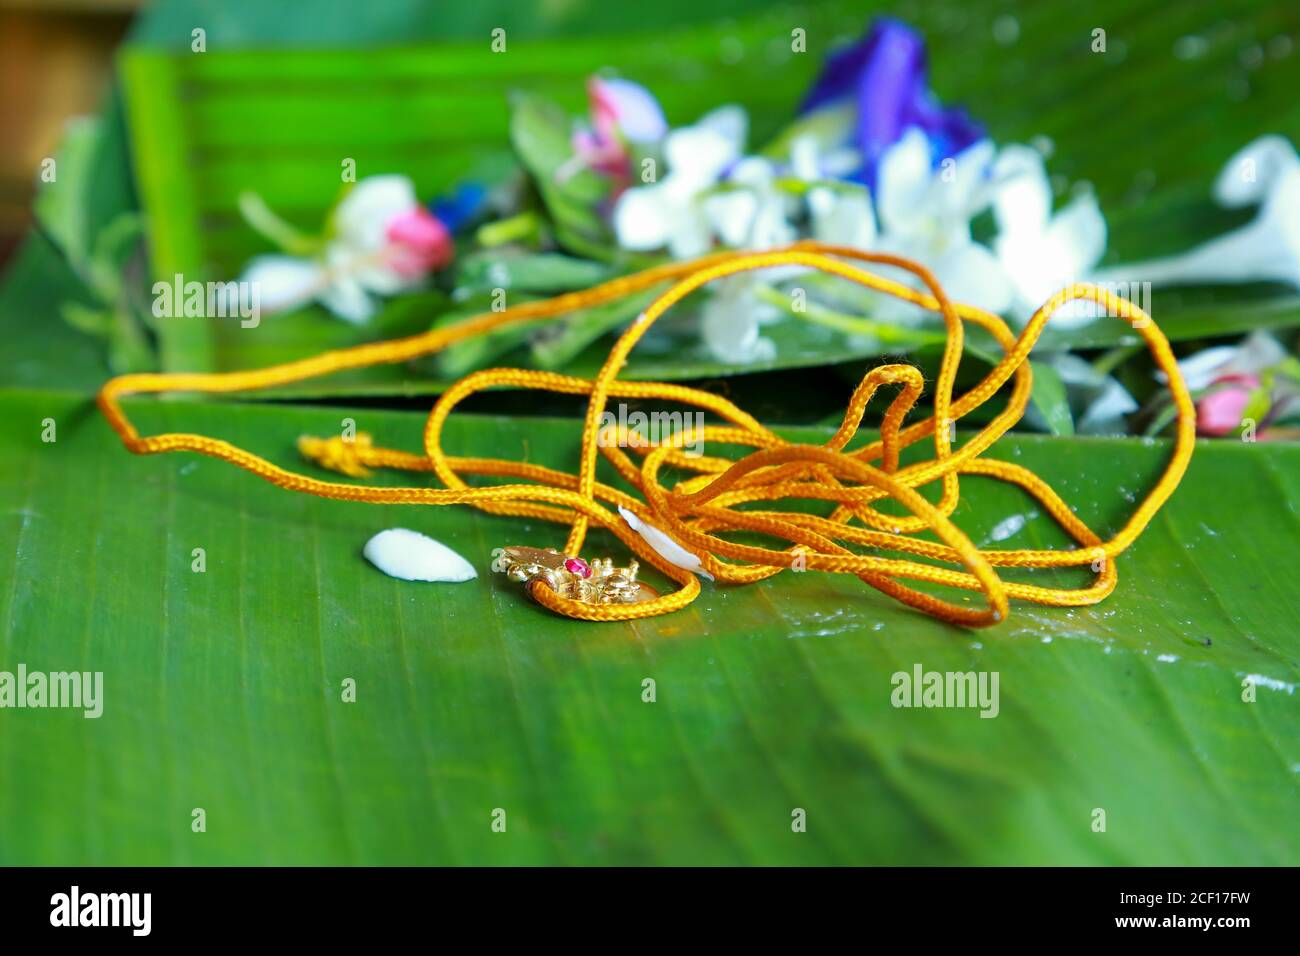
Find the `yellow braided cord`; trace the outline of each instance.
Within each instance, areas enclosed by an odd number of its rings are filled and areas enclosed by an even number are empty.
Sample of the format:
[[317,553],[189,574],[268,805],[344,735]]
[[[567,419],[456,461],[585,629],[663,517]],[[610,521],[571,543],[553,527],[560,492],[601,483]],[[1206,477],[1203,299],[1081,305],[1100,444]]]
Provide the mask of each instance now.
[[[665,560],[612,509],[626,508],[700,557],[702,568],[723,583],[750,583],[791,567],[848,574],[915,608],[955,624],[985,627],[1006,617],[1009,598],[1060,607],[1093,604],[1116,587],[1115,557],[1131,545],[1176,487],[1189,463],[1195,440],[1195,410],[1167,340],[1147,314],[1126,300],[1091,284],[1074,284],[1046,301],[1017,337],[997,315],[949,300],[927,269],[904,258],[803,241],[784,249],[759,253],[727,252],[626,276],[586,290],[483,315],[420,335],[332,352],[260,370],[210,374],[135,374],[112,379],[99,391],[98,405],[129,451],[142,454],[189,450],[230,462],[280,487],[329,498],[391,504],[468,504],[487,512],[545,520],[570,526],[566,553],[580,555],[589,526],[605,527],[638,556],[681,586],[674,592],[634,605],[594,605],[563,597],[543,583],[533,582],[530,594],[550,610],[574,618],[605,621],[634,619],[675,611],[691,603],[701,590],[696,575]],[[632,349],[659,317],[691,292],[725,276],[777,266],[797,266],[829,273],[939,313],[948,335],[933,393],[934,415],[903,427],[925,384],[918,369],[901,363],[873,368],[857,387],[835,436],[821,446],[788,443],[727,400],[708,392],[666,383],[620,381],[617,377]],[[668,281],[672,282],[619,338],[593,380],[533,370],[492,368],[462,377],[439,398],[426,421],[422,455],[374,447],[365,434],[353,440],[300,438],[301,454],[325,468],[362,479],[375,467],[432,473],[443,487],[379,487],[323,481],[285,469],[220,439],[182,432],[141,437],[119,406],[122,395],[171,391],[232,392],[269,388],[353,368],[409,360],[510,323],[550,318],[613,300]],[[1166,378],[1179,416],[1173,453],[1162,476],[1120,530],[1107,541],[1092,532],[1042,479],[1021,466],[980,456],[1023,416],[1033,383],[1028,356],[1048,320],[1064,303],[1089,299],[1139,332]],[[501,386],[589,396],[576,475],[510,460],[448,456],[441,448],[442,427],[457,404],[475,392]],[[951,520],[964,474],[999,479],[1024,489],[1078,545],[1062,550],[980,550]],[[609,399],[658,399],[697,407],[720,420],[697,433],[689,429],[657,443],[599,429]],[[1003,359],[968,393],[952,396],[967,321],[987,330],[1005,350]],[[1097,574],[1087,588],[1053,588],[1003,581],[994,568],[1085,567]],[[955,450],[949,426],[994,396],[1010,380],[1007,406]],[[881,387],[897,389],[882,419],[880,440],[847,452],[870,400]],[[906,579],[983,593],[985,608],[965,607],[908,586]],[[866,271],[844,259],[898,267],[920,278],[927,293]],[[684,453],[698,443],[753,448],[740,459]],[[900,468],[899,451],[930,437],[934,457]],[[800,499],[831,502],[827,517],[781,509],[779,502]],[[641,497],[596,480],[599,454]],[[739,544],[719,535],[749,531],[784,543],[778,549]],[[693,474],[670,487],[659,481],[664,467]],[[898,501],[909,513],[902,517],[877,510],[883,499]],[[464,475],[505,479],[503,484],[470,487]],[[917,489],[939,481],[939,501],[931,504]],[[914,536],[928,529],[938,540]]]

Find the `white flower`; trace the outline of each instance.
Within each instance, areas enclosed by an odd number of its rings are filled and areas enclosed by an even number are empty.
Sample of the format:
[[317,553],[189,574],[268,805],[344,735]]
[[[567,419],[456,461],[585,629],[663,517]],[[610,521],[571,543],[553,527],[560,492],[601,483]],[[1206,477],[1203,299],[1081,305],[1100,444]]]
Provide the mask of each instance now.
[[[669,171],[659,183],[626,190],[615,209],[614,224],[621,246],[645,251],[667,247],[672,256],[682,258],[706,253],[716,239],[735,248],[762,249],[788,245],[798,237],[787,215],[792,201],[777,186],[777,172],[771,161],[758,157],[740,158],[745,136],[745,114],[737,107],[724,107],[705,116],[694,126],[672,132],[665,143]],[[756,279],[744,274],[714,283],[700,313],[702,339],[712,355],[721,361],[742,364],[771,360],[775,354],[773,343],[759,334],[759,326],[781,317],[780,311],[755,296]]]
[[865,189],[847,185],[842,188],[820,186],[810,189],[807,197],[813,238],[826,244],[849,246],[868,251],[875,245],[878,235],[875,215],[869,192]]
[[[1006,311],[1014,291],[1004,271],[989,249],[972,241],[970,221],[989,205],[988,176],[995,149],[990,141],[977,142],[937,169],[933,169],[930,142],[920,129],[913,127],[881,157],[876,196],[881,232],[877,248],[917,260],[930,269],[951,299],[979,306],[995,313]],[[893,299],[883,311],[886,317],[914,316],[915,308]]]
[[759,331],[761,326],[778,320],[784,316],[778,308],[758,297],[759,280],[752,274],[740,274],[711,283],[711,293],[702,306],[700,314],[700,331],[705,345],[717,360],[731,364],[748,364],[772,361],[776,355],[775,345]]
[[856,150],[840,147],[823,150],[815,134],[807,133],[794,138],[790,148],[790,172],[796,179],[812,184],[806,195],[812,236],[818,241],[833,245],[844,245],[866,250],[874,246],[878,230],[870,193],[865,187],[845,182],[828,185],[825,180],[838,180],[852,173],[860,164],[860,157]]
[[259,256],[250,262],[241,280],[259,285],[260,299],[267,311],[276,312],[316,299],[341,318],[357,324],[367,321],[378,307],[374,295],[388,296],[417,287],[429,271],[444,265],[451,255],[451,238],[443,225],[419,204],[412,182],[405,176],[387,175],[365,178],[349,192],[332,213],[332,237],[319,257],[312,259],[283,255]]
[[[759,250],[787,245],[797,239],[797,231],[788,218],[797,201],[777,187],[777,172],[771,161],[753,156],[738,162],[727,179],[729,189],[706,198],[704,208],[711,226],[724,243],[734,247]],[[773,342],[759,334],[759,327],[782,319],[783,312],[757,295],[763,281],[772,282],[806,271],[799,267],[764,270],[765,280],[752,273],[741,274],[713,283],[700,315],[702,340],[715,358],[731,364],[749,364],[774,360],[776,352]]]
[[400,175],[383,175],[365,178],[343,198],[334,211],[332,225],[337,238],[330,245],[330,266],[336,267],[350,261],[357,263],[353,275],[361,286],[381,294],[390,295],[411,286],[411,277],[400,274],[388,264],[382,254],[389,245],[388,229],[391,221],[420,207],[411,179]]
[[1300,288],[1300,161],[1288,142],[1277,136],[1266,136],[1249,144],[1229,160],[1214,187],[1215,199],[1230,208],[1260,203],[1260,210],[1253,221],[1179,255],[1107,269],[1104,278],[1125,281],[1134,279],[1158,285],[1242,283],[1261,281],[1279,282]]
[[373,536],[364,547],[363,554],[369,561],[386,574],[403,580],[435,582],[463,582],[477,577],[476,570],[466,559],[445,545],[425,535],[403,528],[395,528],[383,531]]
[[835,139],[826,144],[816,133],[808,132],[795,137],[790,146],[789,158],[792,175],[806,183],[829,179],[845,179],[861,166],[861,157],[859,152],[853,148],[841,145]]
[[728,190],[705,197],[703,204],[706,217],[713,232],[727,245],[756,250],[767,249],[789,244],[796,239],[796,231],[787,218],[788,197],[776,186],[777,172],[770,161],[757,157],[747,157],[736,164],[727,179]]
[[1227,208],[1237,208],[1259,204],[1265,200],[1276,183],[1291,169],[1300,164],[1293,146],[1284,136],[1269,134],[1252,141],[1229,160],[1214,183],[1213,194],[1216,202]]
[[[1082,281],[1094,271],[1104,252],[1107,239],[1106,223],[1094,196],[1090,193],[1075,198],[1053,216],[1052,193],[1041,154],[1028,146],[1012,145],[1001,150],[991,172],[995,182],[992,203],[999,231],[993,245],[999,262],[1015,288],[1010,313],[1023,322],[1051,296],[1070,283]],[[1070,327],[1088,323],[1100,314],[1094,307],[1067,305],[1053,317],[1053,325]]]
[[265,255],[254,258],[246,267],[241,280],[258,289],[261,307],[270,313],[280,312],[305,304],[323,290],[325,271],[323,265],[313,260],[284,255]]
[[747,118],[743,110],[735,106],[724,106],[709,113],[692,126],[674,130],[665,140],[665,154],[668,170],[657,182],[628,189],[620,197],[614,211],[613,224],[620,247],[636,251],[650,251],[666,248],[674,258],[687,258],[705,253],[713,242],[713,229],[703,207],[701,194],[715,186],[729,167],[741,156],[747,129]]

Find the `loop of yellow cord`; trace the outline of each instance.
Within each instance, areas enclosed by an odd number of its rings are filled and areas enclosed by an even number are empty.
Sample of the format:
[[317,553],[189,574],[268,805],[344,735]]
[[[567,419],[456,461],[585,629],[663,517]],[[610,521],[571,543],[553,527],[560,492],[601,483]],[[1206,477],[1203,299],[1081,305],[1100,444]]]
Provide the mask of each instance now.
[[[934,617],[965,626],[988,626],[1006,617],[1010,599],[1055,606],[1091,605],[1107,596],[1117,583],[1114,557],[1131,545],[1176,487],[1189,463],[1195,440],[1195,409],[1166,338],[1146,313],[1128,301],[1090,284],[1075,284],[1047,300],[1017,337],[997,315],[949,300],[926,268],[899,257],[804,241],[784,249],[758,253],[726,252],[626,276],[586,290],[483,315],[411,337],[340,350],[261,370],[210,374],[135,374],[112,379],[99,391],[98,405],[129,451],[139,454],[189,450],[227,461],[283,488],[330,498],[380,503],[472,505],[486,512],[545,520],[570,526],[566,553],[579,555],[590,526],[602,527],[681,587],[652,601],[625,605],[591,605],[563,597],[544,584],[531,585],[533,598],[556,613],[584,620],[629,620],[675,611],[691,603],[701,590],[696,575],[667,561],[626,524],[616,509],[628,509],[699,557],[703,569],[723,583],[750,583],[791,567],[847,574]],[[925,385],[918,369],[900,363],[878,367],[864,375],[833,438],[819,446],[788,443],[725,398],[681,385],[617,379],[632,349],[656,320],[691,292],[719,278],[776,266],[797,266],[829,273],[940,314],[948,335],[933,392],[934,415],[904,426]],[[304,457],[349,476],[365,477],[373,467],[431,472],[443,487],[377,487],[323,481],[287,470],[222,440],[184,432],[141,437],[119,406],[122,395],[171,391],[222,393],[268,388],[368,365],[410,360],[507,324],[546,318],[593,306],[667,282],[672,283],[618,339],[599,373],[591,380],[532,370],[491,368],[457,380],[437,401],[425,425],[423,455],[380,448],[359,433],[354,440],[301,438]],[[1089,529],[1047,483],[1022,466],[981,456],[1024,414],[1033,381],[1027,357],[1048,320],[1062,305],[1083,298],[1134,326],[1165,373],[1178,415],[1173,453],[1162,476],[1120,530],[1106,541]],[[458,403],[479,390],[503,386],[588,396],[577,474],[507,460],[448,456],[441,447],[442,427]],[[1079,546],[1062,550],[979,549],[952,521],[962,475],[1009,481],[1037,500]],[[654,399],[696,406],[720,421],[654,444],[599,431],[609,399]],[[1005,351],[1004,357],[972,390],[953,397],[967,321],[988,331]],[[1091,567],[1097,578],[1085,588],[1060,589],[1003,581],[997,567]],[[1006,406],[959,448],[953,449],[950,426],[989,399],[1011,380]],[[868,404],[879,390],[894,391],[876,441],[847,452]],[[905,580],[981,592],[984,607],[963,606],[907,585]],[[920,291],[865,270],[845,259],[886,265],[912,272],[929,291]],[[900,450],[928,438],[935,445],[933,458],[900,467]],[[684,453],[698,443],[753,449],[740,459]],[[598,456],[603,456],[640,497],[597,480]],[[826,517],[782,508],[780,502],[803,499],[831,502]],[[735,543],[722,535],[747,531],[782,543],[776,548]],[[659,481],[663,468],[693,474],[670,487]],[[503,483],[470,487],[464,475],[499,478]],[[902,516],[878,510],[886,498],[906,508]],[[917,490],[937,481],[939,494],[934,504]],[[939,540],[914,536],[927,529]]]

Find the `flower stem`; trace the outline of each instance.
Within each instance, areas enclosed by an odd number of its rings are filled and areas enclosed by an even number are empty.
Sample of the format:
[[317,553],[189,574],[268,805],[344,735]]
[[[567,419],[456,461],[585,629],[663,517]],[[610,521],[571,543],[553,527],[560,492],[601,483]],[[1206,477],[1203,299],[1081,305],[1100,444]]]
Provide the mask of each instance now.
[[538,235],[540,231],[540,221],[535,211],[528,210],[507,218],[486,223],[477,230],[476,239],[484,247],[493,247],[529,239]]
[[324,242],[319,238],[306,235],[275,213],[260,195],[247,190],[239,195],[238,204],[241,213],[250,226],[277,245],[286,253],[298,256],[310,256],[319,252]]
[[814,302],[806,302],[803,309],[796,309],[790,296],[769,285],[759,285],[756,291],[758,296],[764,301],[781,308],[789,314],[849,335],[871,337],[883,343],[917,346],[945,341],[943,336],[937,332],[907,328],[841,313]]

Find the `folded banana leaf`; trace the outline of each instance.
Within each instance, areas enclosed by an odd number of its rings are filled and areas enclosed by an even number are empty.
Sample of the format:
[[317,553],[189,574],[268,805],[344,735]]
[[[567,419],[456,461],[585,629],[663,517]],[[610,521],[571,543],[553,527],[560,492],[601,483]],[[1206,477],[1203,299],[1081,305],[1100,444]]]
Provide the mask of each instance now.
[[[82,396],[10,389],[0,400],[0,670],[103,672],[102,715],[52,709],[0,710],[0,819],[24,822],[0,837],[0,865],[213,864],[1295,864],[1300,860],[1298,579],[1280,546],[1297,535],[1300,447],[1226,442],[1201,444],[1181,488],[1119,564],[1119,588],[1101,605],[1074,609],[1014,605],[1006,623],[973,633],[913,613],[846,575],[785,572],[749,588],[711,585],[683,612],[626,624],[589,624],[551,616],[488,566],[494,547],[563,545],[563,528],[460,509],[384,507],[295,496],[223,463],[190,455],[128,455]],[[345,416],[386,446],[418,449],[423,415],[366,409],[236,403],[130,402],[142,431],[186,429],[222,437],[293,466],[299,434],[336,434]],[[1103,535],[1118,528],[1169,453],[1164,441],[1009,436],[993,453],[1038,471]],[[445,446],[455,454],[503,456],[572,469],[581,421],[463,416],[449,421]],[[1061,547],[1063,538],[1027,498],[999,483],[966,477],[955,521],[983,547]],[[411,527],[454,547],[481,571],[464,584],[420,584],[384,577],[360,555],[366,540],[385,527]],[[894,691],[917,671],[998,674],[997,709],[895,707]],[[1075,573],[1043,571],[1027,578],[1042,585],[1080,583]],[[604,534],[592,537],[590,555],[626,556]],[[376,483],[424,482],[428,476],[379,473]],[[789,438],[824,442],[831,429],[802,429]],[[58,426],[53,444],[40,441],[47,418]],[[207,832],[193,833],[194,810],[203,809]]]

